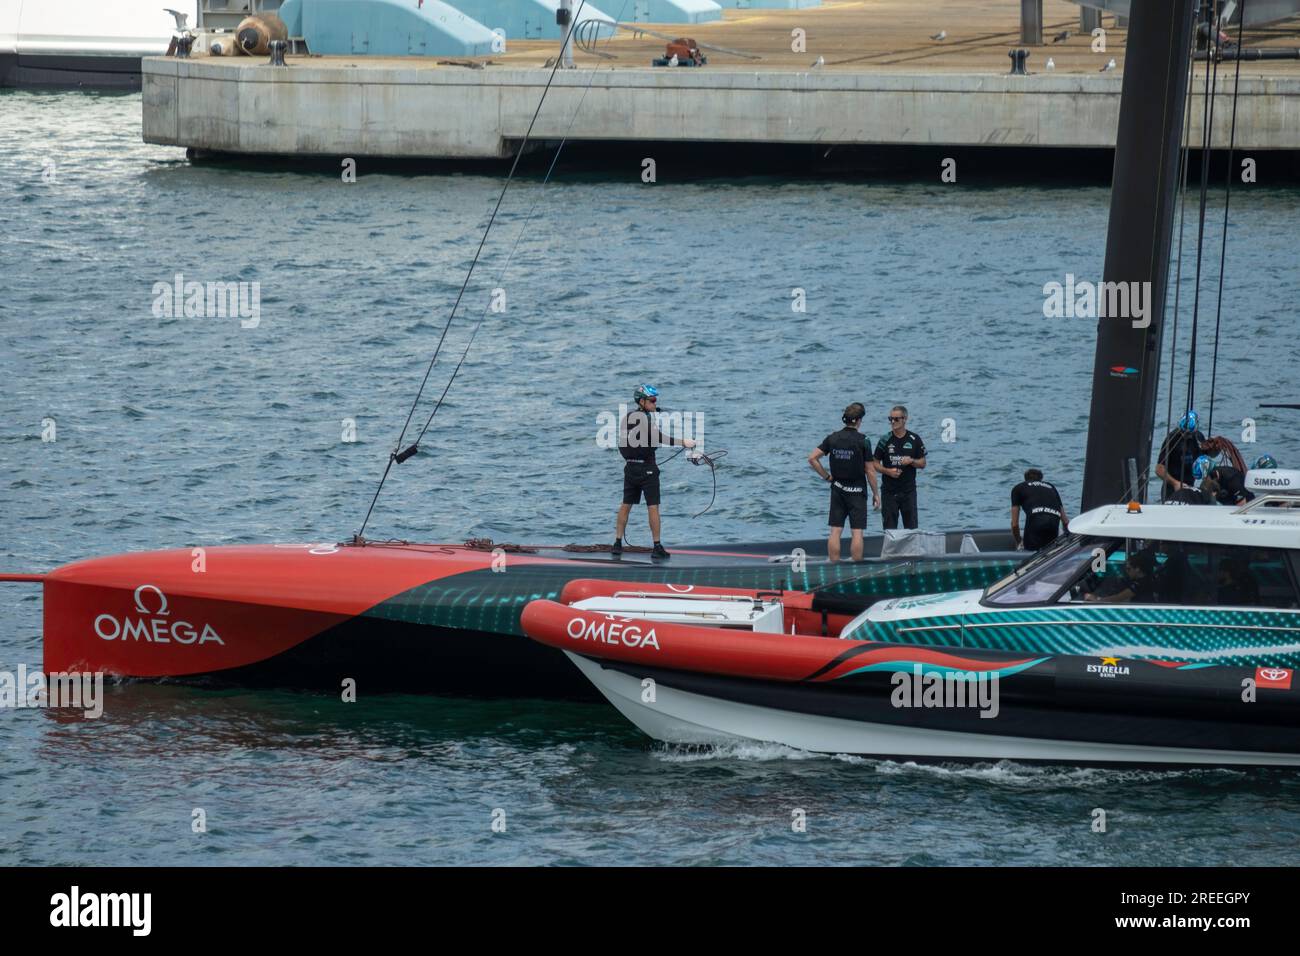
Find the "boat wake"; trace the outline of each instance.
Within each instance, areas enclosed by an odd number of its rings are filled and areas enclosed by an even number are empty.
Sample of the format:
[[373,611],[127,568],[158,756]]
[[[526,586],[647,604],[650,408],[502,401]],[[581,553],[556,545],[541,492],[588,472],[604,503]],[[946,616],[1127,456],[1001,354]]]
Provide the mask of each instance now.
[[830,755],[811,752],[776,743],[741,740],[731,742],[703,745],[675,744],[658,744],[651,751],[652,757],[665,763],[684,764],[725,760],[737,760],[759,762],[786,760],[821,760],[830,759]]
[[848,765],[861,765],[881,775],[890,776],[914,775],[1019,788],[1077,788],[1123,786],[1184,780],[1198,782],[1225,782],[1247,776],[1246,771],[1230,768],[1190,768],[1074,767],[1064,765],[1030,764],[1009,760],[973,763],[901,761],[848,754],[824,754],[807,751],[781,744],[751,741],[735,741],[708,745],[659,744],[650,751],[653,759],[670,764],[688,764],[732,760],[751,762],[829,760]]
[[1011,760],[971,763],[898,761],[849,755],[837,755],[834,759],[844,762],[870,764],[876,772],[885,775],[915,774],[959,780],[970,780],[1012,787],[1085,787],[1139,784],[1151,782],[1167,782],[1181,778],[1200,781],[1245,777],[1246,772],[1230,768],[1187,768],[1077,767],[1049,764],[1028,764]]

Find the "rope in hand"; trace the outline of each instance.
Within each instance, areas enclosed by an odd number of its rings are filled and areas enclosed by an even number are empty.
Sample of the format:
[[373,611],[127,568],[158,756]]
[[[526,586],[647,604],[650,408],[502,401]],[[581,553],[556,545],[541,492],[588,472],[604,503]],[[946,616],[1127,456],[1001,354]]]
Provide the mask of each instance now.
[[[706,464],[710,469],[712,481],[712,492],[709,504],[701,511],[691,516],[693,520],[710,511],[716,500],[717,487],[716,466],[717,461],[727,456],[728,452],[724,448],[709,454],[703,453],[689,454],[686,459],[694,465]],[[684,446],[659,463],[660,468],[680,455],[687,450]]]

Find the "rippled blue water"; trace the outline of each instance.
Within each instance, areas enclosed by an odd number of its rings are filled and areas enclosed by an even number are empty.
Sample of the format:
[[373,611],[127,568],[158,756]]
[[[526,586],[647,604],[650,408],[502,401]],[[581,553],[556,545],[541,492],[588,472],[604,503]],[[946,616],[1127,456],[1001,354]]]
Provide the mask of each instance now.
[[[1040,464],[1077,503],[1094,335],[1092,322],[1043,318],[1043,283],[1100,275],[1109,192],[1075,184],[966,187],[923,181],[788,181],[759,177],[641,183],[638,167],[513,186],[468,299],[472,319],[500,284],[507,311],[490,315],[419,457],[391,480],[368,533],[425,539],[606,540],[621,475],[616,454],[595,447],[598,413],[615,409],[640,379],[658,383],[668,406],[703,413],[707,446],[729,449],[714,510],[692,522],[709,497],[707,473],[677,460],[665,474],[667,543],[817,536],[823,529],[823,492],[802,461],[851,399],[868,403],[868,434],[880,434],[889,404],[906,402],[933,461],[921,480],[922,522],[931,527],[1004,525],[1008,489],[1028,463]],[[139,143],[140,97],[0,91],[0,569],[37,571],[92,554],[192,544],[341,538],[356,529],[501,183],[495,175],[362,173],[354,185],[325,172],[191,166],[179,151]],[[35,711],[0,710],[0,863],[852,863],[1294,863],[1298,782],[1292,773],[1107,771],[998,765],[940,767],[816,757],[767,746],[700,754],[655,748],[606,707],[390,697],[347,705],[308,695],[117,686],[102,720],[66,722]],[[1300,193],[1265,186],[1235,193],[1215,430],[1238,437],[1242,418],[1258,419],[1258,449],[1300,462],[1294,419],[1259,412],[1259,401],[1300,401],[1294,304],[1300,297],[1294,240]],[[186,279],[260,282],[260,325],[246,330],[236,319],[154,318],[153,285]],[[1,585],[0,667],[40,663],[39,590]],[[452,326],[447,354],[458,355],[471,323]],[[531,208],[534,212],[502,281],[497,276]],[[1093,808],[1109,810],[1109,832],[1090,832]],[[791,832],[792,809],[808,811],[808,833]],[[191,833],[193,809],[207,811],[208,833]],[[807,312],[791,311],[793,289],[806,290]],[[491,832],[492,810],[505,810],[506,833]],[[45,418],[56,421],[57,442],[40,440]],[[356,421],[357,442],[342,441],[344,419]],[[940,441],[947,418],[957,441]]]

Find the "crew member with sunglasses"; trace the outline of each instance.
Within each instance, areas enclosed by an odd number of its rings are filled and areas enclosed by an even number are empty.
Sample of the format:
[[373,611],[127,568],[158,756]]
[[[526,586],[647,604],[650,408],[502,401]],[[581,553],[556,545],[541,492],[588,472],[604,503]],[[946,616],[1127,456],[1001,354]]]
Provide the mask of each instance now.
[[908,417],[907,409],[900,405],[892,408],[889,415],[891,430],[876,445],[874,457],[879,464],[877,469],[881,474],[882,521],[885,530],[896,529],[900,516],[905,529],[919,528],[916,485],[916,471],[926,466],[926,451],[922,438],[906,428]]
[[616,519],[616,538],[610,552],[616,556],[623,554],[623,538],[632,505],[639,504],[644,494],[653,541],[652,558],[664,559],[670,556],[661,543],[660,502],[660,478],[655,449],[660,444],[679,444],[688,449],[694,448],[697,442],[688,438],[677,439],[662,433],[654,419],[659,393],[653,385],[641,384],[634,391],[636,408],[627,413],[620,425],[619,450],[625,460],[623,500]]

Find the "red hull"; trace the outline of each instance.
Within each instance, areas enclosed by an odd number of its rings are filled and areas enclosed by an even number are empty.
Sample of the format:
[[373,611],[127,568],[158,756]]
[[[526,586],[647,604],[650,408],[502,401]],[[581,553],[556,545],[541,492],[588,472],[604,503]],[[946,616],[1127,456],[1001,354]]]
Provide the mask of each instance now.
[[[875,645],[871,642],[789,633],[779,634],[617,618],[604,613],[583,610],[552,601],[541,600],[529,602],[522,615],[523,628],[531,638],[547,646],[598,659],[662,669],[778,681],[831,681],[868,664],[897,661],[933,663],[974,671],[996,670],[1006,665],[1004,661],[968,658],[909,645]],[[787,592],[782,601],[799,593]]]
[[592,691],[565,658],[526,638],[519,617],[529,600],[563,595],[568,600],[632,587],[669,593],[771,594],[798,579],[817,582],[817,592],[786,591],[787,627],[802,633],[837,634],[866,599],[912,591],[919,582],[930,582],[936,568],[954,576],[1004,574],[1001,557],[974,564],[963,558],[925,568],[904,563],[816,567],[815,576],[770,559],[808,543],[779,542],[736,549],[680,549],[670,561],[653,561],[648,554],[632,553],[620,557],[541,545],[524,552],[396,542],[364,545],[266,545],[181,549],[89,559],[61,567],[44,576],[0,575],[0,581],[41,581],[44,585],[44,667],[47,672],[88,671],[129,678],[170,678],[239,685],[331,690],[348,677],[373,690],[501,696],[588,697]]
[[273,657],[364,612],[403,591],[438,578],[491,566],[492,554],[462,549],[439,549],[437,553],[385,547],[341,548],[330,545],[265,545],[150,552],[87,560],[62,567],[45,576],[44,627],[44,667],[47,672],[81,670],[136,677],[184,676],[238,668]]

